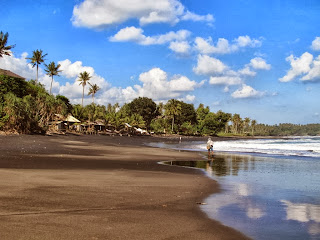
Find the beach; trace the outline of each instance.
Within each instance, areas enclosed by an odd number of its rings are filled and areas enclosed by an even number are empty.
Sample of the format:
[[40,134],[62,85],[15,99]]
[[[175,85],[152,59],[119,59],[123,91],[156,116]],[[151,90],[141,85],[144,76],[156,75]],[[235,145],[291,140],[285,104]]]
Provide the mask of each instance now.
[[199,204],[210,195],[219,191],[218,183],[204,175],[201,170],[158,164],[159,161],[197,160],[201,158],[198,153],[148,147],[143,143],[158,141],[169,141],[170,139],[146,136],[126,137],[93,135],[89,136],[63,135],[44,136],[36,135],[19,135],[15,136],[0,136],[0,187],[1,191],[0,234],[0,239],[249,239],[241,233],[210,218],[200,209]]

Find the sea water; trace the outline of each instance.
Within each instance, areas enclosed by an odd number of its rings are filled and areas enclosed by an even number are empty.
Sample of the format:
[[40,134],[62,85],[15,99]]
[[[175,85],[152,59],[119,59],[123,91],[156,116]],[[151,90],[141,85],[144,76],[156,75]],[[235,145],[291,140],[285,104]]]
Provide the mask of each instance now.
[[169,164],[201,168],[210,177],[218,181],[221,187],[222,191],[207,198],[201,208],[208,216],[236,229],[255,239],[263,240],[280,239],[320,239],[320,137],[293,137],[285,139],[269,139],[222,141],[214,143],[215,154],[208,157],[206,151],[206,142],[186,142],[167,144],[162,143],[150,144],[154,146],[183,150],[202,151],[205,160],[199,157],[199,161],[175,162]]

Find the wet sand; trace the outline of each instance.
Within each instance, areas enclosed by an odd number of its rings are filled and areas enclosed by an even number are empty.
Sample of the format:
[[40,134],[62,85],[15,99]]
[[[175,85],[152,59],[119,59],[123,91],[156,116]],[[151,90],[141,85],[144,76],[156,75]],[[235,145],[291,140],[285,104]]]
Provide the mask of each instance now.
[[153,148],[144,146],[143,142],[154,141],[168,141],[168,139],[151,137],[87,136],[53,136],[22,135],[18,136],[0,136],[0,239],[163,239],[249,239],[239,232],[210,219],[200,209],[198,203],[211,194],[219,191],[219,185],[198,170],[156,164],[160,161],[181,160],[196,160],[201,158],[196,152],[180,152],[172,150]]

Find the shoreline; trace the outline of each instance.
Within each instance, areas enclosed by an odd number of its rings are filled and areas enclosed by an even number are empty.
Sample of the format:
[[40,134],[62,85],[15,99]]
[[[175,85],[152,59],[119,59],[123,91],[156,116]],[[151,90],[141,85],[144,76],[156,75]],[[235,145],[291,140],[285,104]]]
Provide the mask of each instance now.
[[2,202],[0,237],[6,239],[18,239],[22,237],[26,239],[126,239],[147,239],[250,239],[241,233],[216,221],[212,220],[202,211],[197,203],[201,202],[210,195],[219,191],[219,184],[206,176],[199,170],[182,168],[163,165],[156,162],[168,160],[194,160],[200,157],[195,153],[148,147],[143,144],[147,141],[164,141],[163,137],[130,137],[89,135],[81,136],[55,136],[19,135],[17,136],[0,136],[0,170],[2,178],[0,185]]

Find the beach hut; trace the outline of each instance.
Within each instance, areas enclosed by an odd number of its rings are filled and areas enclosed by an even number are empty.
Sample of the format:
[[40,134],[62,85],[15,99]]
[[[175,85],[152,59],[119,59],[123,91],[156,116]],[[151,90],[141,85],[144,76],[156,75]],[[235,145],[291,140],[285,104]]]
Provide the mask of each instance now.
[[69,130],[73,130],[77,131],[80,130],[79,127],[78,127],[75,125],[73,124],[79,124],[80,122],[80,121],[71,115],[70,114],[65,118],[64,123],[66,123]]

